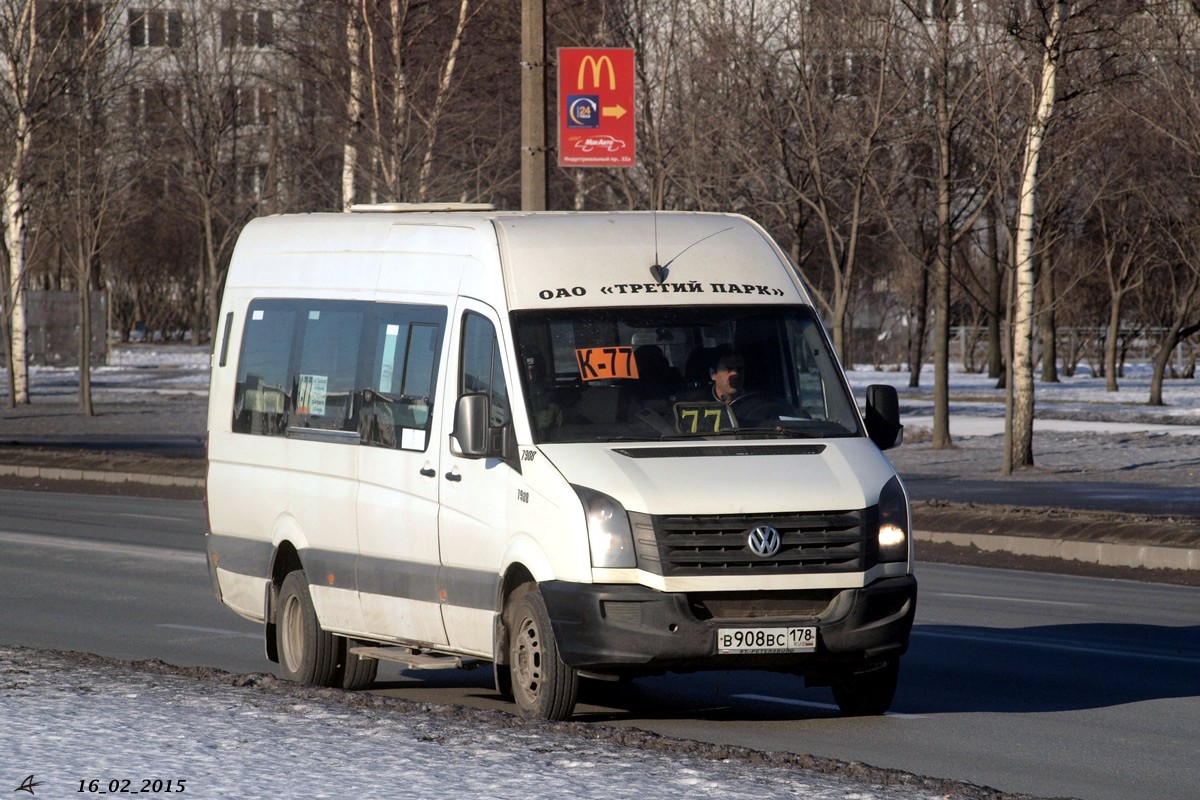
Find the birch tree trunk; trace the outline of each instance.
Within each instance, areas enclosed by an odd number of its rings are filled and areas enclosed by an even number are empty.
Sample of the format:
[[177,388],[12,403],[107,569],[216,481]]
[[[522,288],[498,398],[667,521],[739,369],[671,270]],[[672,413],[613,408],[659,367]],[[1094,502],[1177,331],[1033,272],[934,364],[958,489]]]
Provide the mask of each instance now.
[[7,403],[10,408],[30,402],[28,380],[27,313],[25,289],[26,257],[26,213],[25,176],[33,144],[33,123],[29,111],[35,81],[34,60],[39,48],[38,3],[26,0],[12,9],[11,28],[5,31],[3,89],[13,110],[13,135],[4,190],[4,242],[8,258],[7,308],[9,315],[8,359],[10,388]]
[[418,201],[423,202],[427,200],[440,119],[450,94],[450,90],[458,54],[468,18],[469,0],[461,0],[459,14],[454,35],[448,50],[432,111],[427,122],[427,142],[418,183]]
[[343,209],[348,211],[356,199],[356,172],[358,157],[357,143],[362,121],[362,97],[361,32],[362,18],[356,10],[355,4],[351,4],[347,14],[346,43],[350,84],[346,110],[347,116],[347,133],[343,144],[342,195]]
[[16,144],[18,155],[13,159],[10,177],[6,184],[4,196],[5,210],[4,241],[9,261],[7,296],[10,315],[9,354],[10,392],[8,400],[9,407],[29,403],[27,340],[27,311],[25,290],[26,242],[25,197],[21,174],[24,169],[28,150],[27,139],[19,135]]
[[1034,247],[1038,174],[1039,162],[1047,130],[1054,108],[1057,77],[1062,56],[1061,37],[1069,3],[1055,2],[1048,21],[1048,30],[1043,40],[1040,82],[1036,87],[1033,106],[1034,112],[1026,134],[1019,198],[1019,207],[1015,248],[1015,293],[1013,313],[1013,328],[1012,381],[1014,394],[1011,415],[1013,435],[1011,449],[1012,467],[1033,466],[1034,381],[1033,376],[1034,305],[1035,281]]

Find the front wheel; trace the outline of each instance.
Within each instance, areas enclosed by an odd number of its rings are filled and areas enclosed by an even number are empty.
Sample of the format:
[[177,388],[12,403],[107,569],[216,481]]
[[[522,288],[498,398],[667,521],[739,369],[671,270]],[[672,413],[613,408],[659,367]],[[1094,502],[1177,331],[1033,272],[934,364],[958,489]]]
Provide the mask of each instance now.
[[341,677],[338,668],[338,644],[334,636],[321,628],[311,599],[307,578],[303,571],[297,570],[288,574],[284,580],[279,593],[276,634],[279,663],[284,679],[300,683],[326,687],[339,685]]
[[889,662],[878,669],[846,676],[833,681],[832,688],[834,698],[842,713],[848,716],[875,716],[885,714],[893,702],[898,683],[899,673],[899,659]]
[[516,590],[505,613],[508,632],[509,668],[512,691],[518,712],[522,717],[564,720],[570,718],[575,706],[578,687],[578,677],[575,669],[561,662],[548,613],[541,595],[534,586],[528,585]]

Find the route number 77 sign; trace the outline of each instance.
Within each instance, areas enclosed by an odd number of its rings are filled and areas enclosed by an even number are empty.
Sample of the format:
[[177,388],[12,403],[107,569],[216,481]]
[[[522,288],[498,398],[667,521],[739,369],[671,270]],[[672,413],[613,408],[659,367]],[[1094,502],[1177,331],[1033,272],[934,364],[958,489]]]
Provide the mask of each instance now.
[[558,48],[558,101],[559,167],[631,167],[635,165],[635,72],[634,50],[629,48]]

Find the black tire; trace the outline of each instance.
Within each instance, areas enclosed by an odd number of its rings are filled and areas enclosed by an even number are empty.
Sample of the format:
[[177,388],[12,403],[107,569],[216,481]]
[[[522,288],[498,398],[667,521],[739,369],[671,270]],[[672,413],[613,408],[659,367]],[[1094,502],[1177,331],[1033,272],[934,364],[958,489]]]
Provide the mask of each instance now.
[[549,616],[542,598],[535,586],[526,585],[514,592],[507,607],[505,616],[508,632],[509,666],[513,696],[520,717],[554,720],[569,720],[575,707],[578,688],[578,677],[575,670],[560,660]]
[[340,685],[344,689],[351,691],[356,691],[368,688],[376,681],[379,664],[379,660],[372,658],[364,658],[350,652],[351,648],[359,645],[355,640],[338,637],[338,644],[340,659],[339,671],[341,675]]
[[311,598],[307,579],[303,570],[296,570],[286,575],[280,590],[276,626],[276,640],[281,673],[285,679],[303,684],[327,687],[339,686],[342,680],[338,668],[338,643],[335,637],[320,627]]
[[835,701],[845,716],[875,716],[885,714],[891,706],[897,689],[899,674],[899,660],[894,660],[877,669],[866,672],[849,675],[833,681],[832,688]]
[[504,699],[510,701],[514,699],[513,692],[512,675],[510,667],[506,664],[495,663],[493,666],[494,670],[494,687],[496,692]]

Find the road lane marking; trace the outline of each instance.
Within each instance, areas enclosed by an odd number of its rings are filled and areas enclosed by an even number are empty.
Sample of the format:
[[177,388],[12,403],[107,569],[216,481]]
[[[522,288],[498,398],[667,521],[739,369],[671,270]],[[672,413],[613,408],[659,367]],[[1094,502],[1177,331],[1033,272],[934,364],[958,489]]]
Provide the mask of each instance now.
[[[731,697],[738,699],[752,700],[756,701],[826,710],[840,713],[840,708],[835,704],[823,703],[755,694],[738,694]],[[901,713],[897,712],[887,712],[884,716],[902,719],[924,719],[927,715]]]
[[1131,658],[1195,665],[1200,665],[1200,656],[1180,656],[1149,652],[1143,652],[1080,644],[1061,643],[1013,636],[942,632],[936,631],[913,629],[911,636],[918,637],[968,641],[991,644],[1024,646],[1068,653]]
[[255,639],[260,639],[263,634],[216,628],[178,624],[162,623],[155,626],[156,627],[198,633],[227,636],[231,636]]
[[31,547],[48,547],[85,552],[92,552],[110,556],[145,557],[162,560],[178,561],[188,563],[206,563],[207,555],[201,551],[186,551],[180,549],[67,537],[55,535],[39,535],[0,531],[0,542]]
[[970,594],[966,593],[928,592],[926,597],[939,597],[963,599],[988,600],[1007,602],[1083,608],[1093,608],[1095,604],[1027,598]]

